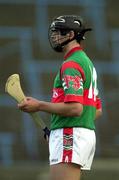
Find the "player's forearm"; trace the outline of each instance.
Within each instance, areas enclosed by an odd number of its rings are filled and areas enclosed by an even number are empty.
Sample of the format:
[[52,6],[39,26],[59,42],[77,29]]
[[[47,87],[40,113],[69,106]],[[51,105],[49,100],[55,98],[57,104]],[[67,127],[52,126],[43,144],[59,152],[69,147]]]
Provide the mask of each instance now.
[[80,116],[82,112],[83,108],[83,106],[79,103],[62,103],[64,102],[60,103],[52,103],[48,102],[40,101],[39,106],[39,111],[42,111],[50,113],[58,114],[62,116]]

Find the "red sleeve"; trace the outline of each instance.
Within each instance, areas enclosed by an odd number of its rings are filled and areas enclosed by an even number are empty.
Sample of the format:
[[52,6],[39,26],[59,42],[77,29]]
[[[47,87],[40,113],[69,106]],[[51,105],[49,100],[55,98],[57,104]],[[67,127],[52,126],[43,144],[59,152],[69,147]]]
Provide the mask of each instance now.
[[61,68],[61,72],[60,70],[61,73],[61,77],[62,79],[62,75],[65,70],[69,68],[72,68],[80,72],[80,73],[82,77],[83,81],[85,81],[85,76],[84,71],[80,65],[72,60],[65,62],[64,63]]
[[98,96],[96,99],[96,109],[102,109],[102,103],[100,98]]

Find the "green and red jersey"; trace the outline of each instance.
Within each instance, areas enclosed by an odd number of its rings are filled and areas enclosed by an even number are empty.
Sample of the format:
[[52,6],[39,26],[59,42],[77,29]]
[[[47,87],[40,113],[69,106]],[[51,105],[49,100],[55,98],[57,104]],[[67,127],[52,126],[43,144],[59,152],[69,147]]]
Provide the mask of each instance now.
[[91,129],[95,129],[95,125],[94,122],[96,114],[96,109],[102,108],[101,107],[101,102],[99,96],[98,98],[97,79],[97,74],[95,68],[93,64],[89,58],[81,48],[82,47],[75,47],[67,53],[65,57],[64,56],[64,61],[55,79],[54,84],[53,90],[52,103],[58,103],[62,102],[66,103],[71,102],[77,102],[82,104],[83,106],[83,112],[81,116],[71,117],[60,116],[56,114],[52,114],[51,123],[51,130],[56,129],[67,127],[81,127]]

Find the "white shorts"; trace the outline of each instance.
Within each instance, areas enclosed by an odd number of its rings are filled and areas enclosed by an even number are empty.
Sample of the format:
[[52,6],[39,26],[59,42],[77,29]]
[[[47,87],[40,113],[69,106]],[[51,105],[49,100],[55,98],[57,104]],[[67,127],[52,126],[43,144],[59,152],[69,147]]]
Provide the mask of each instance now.
[[52,165],[57,164],[62,162],[67,163],[72,163],[79,164],[83,170],[90,170],[92,163],[95,151],[96,139],[95,135],[95,131],[93,130],[88,129],[84,128],[63,128],[65,129],[60,129],[52,130],[50,135],[49,144],[49,149],[50,157],[49,155],[50,165]]

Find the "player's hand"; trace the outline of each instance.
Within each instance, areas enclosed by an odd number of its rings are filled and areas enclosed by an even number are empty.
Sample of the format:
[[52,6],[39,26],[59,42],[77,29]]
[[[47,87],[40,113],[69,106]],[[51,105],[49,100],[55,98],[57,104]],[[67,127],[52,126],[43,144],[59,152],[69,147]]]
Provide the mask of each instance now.
[[31,112],[35,112],[39,111],[40,101],[34,98],[30,97],[26,97],[26,98],[22,103],[18,104],[18,108],[23,111],[26,112],[30,113]]

